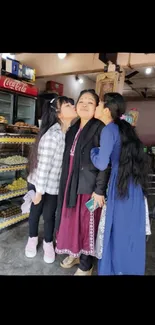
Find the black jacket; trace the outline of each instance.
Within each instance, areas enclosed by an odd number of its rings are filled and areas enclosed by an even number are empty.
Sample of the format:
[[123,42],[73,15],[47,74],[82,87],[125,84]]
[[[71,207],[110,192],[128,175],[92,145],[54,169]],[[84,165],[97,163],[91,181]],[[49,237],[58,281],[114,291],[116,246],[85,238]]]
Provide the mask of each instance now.
[[[94,118],[83,128],[83,137],[79,138],[77,143],[75,152],[74,157],[74,166],[73,168],[76,174],[75,180],[73,179],[70,190],[69,194],[69,198],[65,205],[68,207],[73,207],[75,204],[75,197],[79,194],[91,194],[94,192],[100,195],[106,195],[107,184],[108,184],[110,173],[110,166],[104,171],[100,171],[95,167],[91,161],[90,156],[90,152],[93,147],[99,147],[100,143],[100,135],[104,125],[102,122]],[[58,203],[56,223],[56,227],[58,227],[60,220],[63,201],[67,180],[69,164],[70,150],[72,146],[75,136],[79,128],[80,124],[80,120],[78,120],[69,130],[66,135],[66,143],[64,155],[63,159],[62,172],[60,183],[59,193],[58,198]]]
[[91,128],[91,132],[87,133],[87,135],[82,145],[80,155],[80,161],[79,182],[78,187],[77,194],[91,194],[94,192],[97,194],[101,195],[105,195],[106,194],[107,184],[109,180],[109,168],[105,171],[100,171],[95,167],[91,161],[90,156],[90,152],[92,148],[101,146],[100,145],[100,134],[104,126],[104,124],[98,120],[96,120]]

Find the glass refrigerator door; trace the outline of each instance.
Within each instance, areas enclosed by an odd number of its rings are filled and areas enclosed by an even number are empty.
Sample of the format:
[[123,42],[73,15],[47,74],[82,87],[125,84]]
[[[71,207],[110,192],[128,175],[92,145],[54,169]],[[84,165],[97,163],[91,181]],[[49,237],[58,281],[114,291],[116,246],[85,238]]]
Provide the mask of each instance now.
[[0,115],[5,117],[9,124],[11,124],[13,121],[13,99],[14,95],[7,92],[0,91]]
[[17,120],[24,120],[24,122],[29,124],[34,125],[35,123],[35,102],[36,100],[32,98],[22,96],[18,96],[17,109]]

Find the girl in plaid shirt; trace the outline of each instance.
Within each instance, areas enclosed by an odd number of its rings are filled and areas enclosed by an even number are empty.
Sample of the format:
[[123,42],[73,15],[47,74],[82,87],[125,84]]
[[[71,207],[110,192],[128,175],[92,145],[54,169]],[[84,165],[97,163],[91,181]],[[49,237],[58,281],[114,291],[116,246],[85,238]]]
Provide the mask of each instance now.
[[43,244],[44,256],[44,261],[47,263],[53,263],[55,259],[55,254],[53,246],[53,235],[55,223],[55,214],[57,206],[57,197],[59,188],[59,184],[61,172],[63,155],[65,146],[65,133],[70,125],[72,120],[76,118],[77,116],[74,106],[70,103],[70,99],[64,96],[55,98],[51,101],[46,103],[46,107],[42,119],[41,128],[33,148],[30,155],[29,166],[30,172],[28,178],[29,190],[34,190],[36,193],[31,206],[29,218],[29,236],[25,251],[25,255],[30,258],[35,257],[37,252],[38,238],[38,229],[40,216],[43,214],[44,224],[44,240]]

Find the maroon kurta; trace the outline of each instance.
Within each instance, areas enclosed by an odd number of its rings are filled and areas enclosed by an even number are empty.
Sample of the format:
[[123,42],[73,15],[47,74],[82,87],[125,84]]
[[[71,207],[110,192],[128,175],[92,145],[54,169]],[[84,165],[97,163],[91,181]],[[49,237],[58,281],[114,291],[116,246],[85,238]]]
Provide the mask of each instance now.
[[75,208],[66,208],[66,196],[69,182],[73,166],[74,155],[75,149],[79,135],[80,135],[81,130],[80,128],[75,137],[74,142],[71,149],[70,156],[69,174],[68,176],[64,198],[62,210],[61,219],[59,230],[57,237],[57,243],[56,252],[59,254],[68,254],[74,257],[78,257],[82,254],[95,256],[94,245],[95,240],[97,233],[98,226],[101,214],[101,210],[99,207],[94,213],[90,213],[85,204],[92,196],[89,194],[79,194],[77,197],[77,202]]

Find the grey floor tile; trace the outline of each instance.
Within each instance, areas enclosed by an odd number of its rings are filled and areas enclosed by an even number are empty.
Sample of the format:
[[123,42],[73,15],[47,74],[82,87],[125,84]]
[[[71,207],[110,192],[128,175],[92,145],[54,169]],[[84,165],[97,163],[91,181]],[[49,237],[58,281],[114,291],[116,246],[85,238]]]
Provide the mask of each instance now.
[[[43,234],[43,223],[42,218],[40,222],[39,239],[39,243],[37,256],[33,259],[29,259],[25,257],[24,252],[25,246],[27,241],[28,233],[28,221],[17,225],[15,227],[0,234],[0,275],[56,275],[61,275],[59,276],[68,275],[73,275],[78,267],[76,266],[69,270],[60,267],[60,261],[62,261],[65,256],[61,255],[62,256],[56,255],[56,261],[52,264],[46,264],[43,260],[43,250],[42,246]],[[155,275],[155,220],[152,226],[152,234],[149,239],[147,243],[146,273],[146,275]],[[97,262],[95,264],[93,275],[97,275]]]

